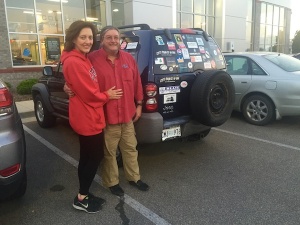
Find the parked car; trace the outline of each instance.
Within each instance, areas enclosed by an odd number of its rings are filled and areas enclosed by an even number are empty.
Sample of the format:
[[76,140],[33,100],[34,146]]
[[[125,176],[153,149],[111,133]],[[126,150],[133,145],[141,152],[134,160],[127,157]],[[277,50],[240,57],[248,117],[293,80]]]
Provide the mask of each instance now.
[[[214,39],[201,29],[152,29],[146,24],[141,24],[120,27],[122,34],[121,50],[127,51],[134,57],[138,64],[144,91],[143,114],[135,126],[138,143],[154,143],[173,139],[193,136],[204,137],[210,132],[211,127],[219,126],[226,122],[230,117],[234,100],[234,87],[232,79],[226,72],[225,60],[220,49]],[[44,67],[43,74],[38,83],[32,87],[32,93],[37,121],[41,127],[50,127],[54,125],[57,117],[68,118],[68,97],[63,91],[63,86],[65,82],[63,75],[63,65],[59,64],[55,69],[49,66]]]
[[299,59],[300,61],[300,53],[299,53],[292,55],[293,57]]
[[0,200],[3,200],[20,197],[24,195],[26,191],[27,184],[26,163],[26,148],[25,137],[22,123],[12,95],[9,89],[4,82],[0,78]]
[[269,52],[246,52],[244,53],[224,53],[227,64],[227,71],[231,76],[234,82],[235,88],[235,97],[234,110],[241,111],[247,122],[256,125],[264,125],[268,124],[274,120],[282,118],[284,116],[300,116],[300,61],[290,56],[281,53]]

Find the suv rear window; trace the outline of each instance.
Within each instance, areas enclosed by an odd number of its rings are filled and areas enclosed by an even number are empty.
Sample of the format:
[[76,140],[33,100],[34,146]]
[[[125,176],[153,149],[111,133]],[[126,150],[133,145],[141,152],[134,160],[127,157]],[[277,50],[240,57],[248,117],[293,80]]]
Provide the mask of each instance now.
[[220,50],[216,43],[210,37],[208,43],[201,35],[197,34],[182,34],[178,33],[176,34],[172,34],[172,38],[170,41],[164,34],[160,35],[156,35],[154,41],[154,51],[153,53],[155,58],[153,66],[154,70],[154,74],[165,74],[176,73],[193,72],[196,70],[224,69],[225,67],[224,59]]

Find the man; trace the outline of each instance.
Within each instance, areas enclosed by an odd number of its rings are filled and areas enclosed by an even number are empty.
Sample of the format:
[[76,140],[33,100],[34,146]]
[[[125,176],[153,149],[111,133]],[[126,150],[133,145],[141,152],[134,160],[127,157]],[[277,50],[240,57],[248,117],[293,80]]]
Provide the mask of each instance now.
[[101,90],[107,90],[114,85],[116,89],[122,89],[124,95],[119,99],[110,101],[105,105],[106,127],[104,131],[105,146],[104,149],[104,157],[101,170],[103,185],[109,188],[112,193],[118,196],[123,196],[124,192],[119,183],[119,173],[116,158],[116,153],[118,145],[122,154],[125,176],[131,185],[142,191],[146,191],[150,188],[146,183],[142,182],[140,176],[138,161],[137,162],[138,153],[136,148],[137,142],[133,123],[137,121],[140,117],[142,112],[143,92],[139,72],[134,58],[128,53],[124,51],[120,51],[120,33],[118,29],[112,26],[106,26],[101,30],[100,37],[100,49],[89,54],[88,56],[96,71],[99,85]]

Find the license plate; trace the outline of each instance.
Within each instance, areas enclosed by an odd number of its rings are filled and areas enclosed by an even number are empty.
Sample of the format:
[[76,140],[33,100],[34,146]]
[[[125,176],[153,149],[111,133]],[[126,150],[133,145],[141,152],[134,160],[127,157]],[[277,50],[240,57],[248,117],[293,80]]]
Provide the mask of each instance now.
[[164,141],[170,138],[179,137],[181,136],[181,130],[180,126],[175,126],[177,127],[173,127],[166,129],[165,128],[162,132],[162,141]]

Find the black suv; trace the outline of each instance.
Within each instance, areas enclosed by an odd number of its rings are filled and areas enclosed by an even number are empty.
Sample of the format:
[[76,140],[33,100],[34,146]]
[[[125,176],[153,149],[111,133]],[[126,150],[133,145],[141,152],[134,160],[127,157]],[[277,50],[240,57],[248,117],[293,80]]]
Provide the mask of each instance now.
[[[121,49],[130,53],[136,60],[140,71],[144,94],[143,113],[141,118],[135,125],[137,138],[139,143],[154,143],[176,138],[205,137],[212,127],[222,125],[230,117],[234,100],[234,85],[231,78],[226,72],[226,64],[220,49],[214,39],[201,29],[152,29],[146,24],[119,27],[122,34]],[[54,70],[49,66],[44,67],[43,74],[38,83],[32,87],[32,93],[37,121],[41,127],[49,127],[54,125],[57,117],[68,118],[68,97],[63,90],[64,81],[62,65],[61,64]]]

